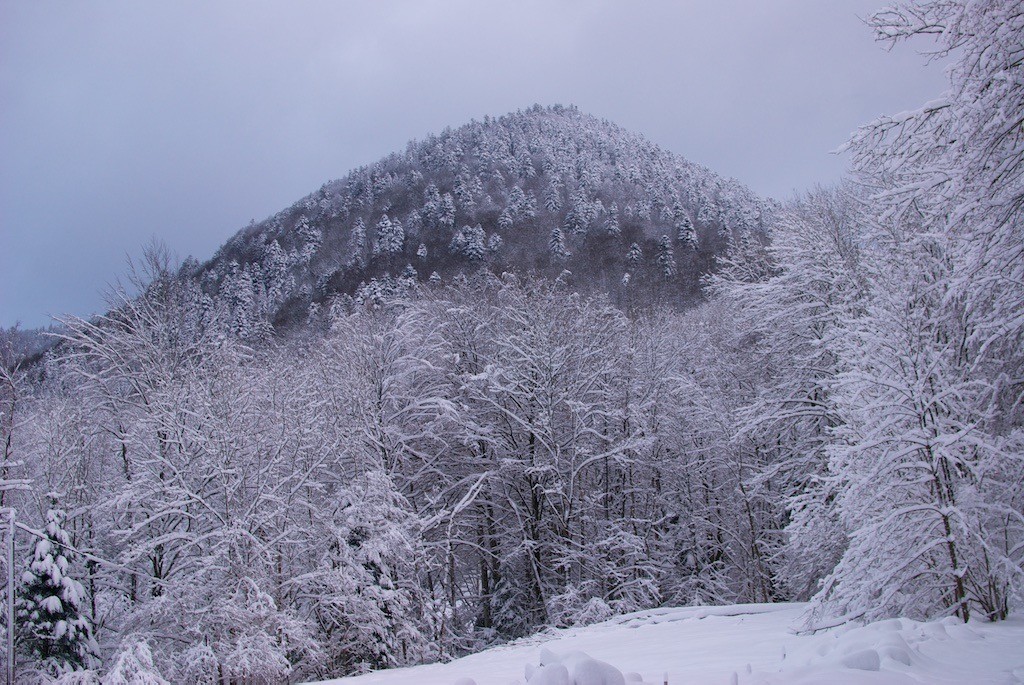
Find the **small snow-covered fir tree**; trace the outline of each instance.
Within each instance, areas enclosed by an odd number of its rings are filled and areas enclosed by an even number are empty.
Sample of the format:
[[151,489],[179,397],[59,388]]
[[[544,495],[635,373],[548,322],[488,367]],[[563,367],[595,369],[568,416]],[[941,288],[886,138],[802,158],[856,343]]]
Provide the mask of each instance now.
[[368,241],[366,227],[362,218],[358,218],[353,226],[349,239],[349,251],[348,264],[363,269],[366,265],[366,257]]
[[578,235],[585,234],[594,218],[594,212],[593,203],[587,195],[586,191],[580,186],[571,196],[568,210],[565,221],[565,230],[572,235]]
[[114,663],[101,681],[102,685],[169,685],[168,681],[163,678],[154,664],[152,653],[149,646],[145,640],[137,639],[130,639],[117,654]]
[[316,253],[322,243],[323,238],[321,230],[310,225],[308,218],[304,215],[302,215],[296,225],[295,230],[302,245],[299,255],[302,263],[308,263]]
[[561,190],[554,178],[552,180],[546,188],[543,195],[545,208],[550,212],[554,212],[560,209],[562,204],[561,197]]
[[684,209],[678,204],[674,213],[675,221],[675,226],[677,230],[677,238],[681,243],[690,249],[696,249],[698,242],[697,235],[692,221]]
[[608,234],[613,236],[617,236],[621,234],[621,229],[619,221],[619,211],[618,204],[613,202],[608,210],[605,222],[605,227]]
[[558,226],[552,229],[549,244],[549,248],[553,259],[560,262],[566,260],[570,255],[566,246],[564,233]]
[[453,227],[456,217],[456,209],[454,200],[450,193],[445,193],[440,199],[437,219],[440,226],[447,227]]
[[500,251],[504,243],[502,238],[499,234],[495,233],[489,236],[487,242],[487,248],[490,254],[495,255]]
[[659,239],[657,261],[664,278],[671,278],[677,274],[677,266],[669,237],[665,234]]
[[45,537],[36,542],[26,570],[21,577],[22,585],[17,602],[17,622],[19,627],[21,644],[31,657],[41,663],[45,669],[55,672],[85,667],[97,650],[92,634],[91,624],[82,612],[81,607],[85,600],[84,587],[69,574],[74,559],[68,534],[63,528],[64,513],[51,509],[47,514]]
[[635,242],[633,242],[630,247],[627,254],[627,260],[634,268],[643,260],[643,252],[639,244]]
[[509,208],[505,208],[499,216],[498,221],[498,226],[503,229],[508,229],[512,227],[514,223],[511,212]]
[[400,276],[398,282],[401,288],[408,290],[412,288],[416,285],[418,278],[418,273],[411,263],[407,263]]

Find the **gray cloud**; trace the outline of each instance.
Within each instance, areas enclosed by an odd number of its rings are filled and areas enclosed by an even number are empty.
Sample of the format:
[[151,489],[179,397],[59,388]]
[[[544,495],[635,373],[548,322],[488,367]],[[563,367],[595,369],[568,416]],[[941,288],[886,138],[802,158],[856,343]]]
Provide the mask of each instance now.
[[858,19],[882,4],[879,0],[722,0],[714,2],[490,2],[486,1],[66,3],[48,1],[0,4],[0,324],[42,325],[50,314],[87,314],[103,308],[99,292],[124,269],[124,257],[156,235],[180,253],[204,258],[250,219],[265,217],[332,179],[442,128],[540,103],[570,103],[647,136],[662,146],[776,197],[839,177],[845,161],[830,154],[856,126],[877,115],[914,106],[942,90],[941,68],[909,49],[883,50]]

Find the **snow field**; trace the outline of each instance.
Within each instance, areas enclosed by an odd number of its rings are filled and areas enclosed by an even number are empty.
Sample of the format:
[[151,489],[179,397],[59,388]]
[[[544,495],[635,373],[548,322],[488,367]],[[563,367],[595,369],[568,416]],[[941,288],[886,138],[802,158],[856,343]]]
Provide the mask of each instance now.
[[897,618],[860,626],[845,626],[813,634],[798,634],[804,604],[752,605],[666,609],[634,613],[584,628],[553,631],[446,663],[390,670],[331,681],[335,685],[631,685],[635,683],[681,685],[862,685],[999,685],[1024,682],[1024,619],[1016,618],[994,624],[975,622],[963,626],[955,617],[926,623]]

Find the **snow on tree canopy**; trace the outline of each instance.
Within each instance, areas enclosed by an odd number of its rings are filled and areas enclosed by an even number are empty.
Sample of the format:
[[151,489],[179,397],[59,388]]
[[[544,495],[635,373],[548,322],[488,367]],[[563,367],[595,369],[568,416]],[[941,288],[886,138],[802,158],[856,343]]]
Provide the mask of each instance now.
[[46,669],[55,673],[67,668],[84,668],[98,651],[93,639],[91,625],[82,612],[86,597],[83,586],[70,575],[74,555],[70,547],[70,539],[63,527],[64,513],[57,510],[49,510],[44,531],[45,537],[37,541],[23,573],[17,599],[17,619],[21,646]]
[[[197,279],[223,280],[233,259],[241,268],[259,263],[268,284],[253,284],[273,294],[266,319],[285,322],[298,318],[289,314],[339,294],[353,295],[360,282],[382,277],[417,259],[423,277],[436,270],[446,280],[467,267],[531,273],[542,259],[555,278],[564,262],[581,288],[597,284],[617,295],[626,266],[625,254],[634,242],[653,255],[658,238],[667,232],[691,246],[700,241],[705,255],[677,254],[679,276],[670,288],[660,285],[662,296],[685,304],[699,289],[699,278],[713,267],[713,256],[728,248],[728,233],[719,234],[723,226],[750,226],[751,230],[766,231],[777,204],[760,198],[741,185],[661,149],[637,135],[570,107],[535,107],[507,115],[473,122],[410,144],[406,150],[349,173],[266,220],[246,228],[224,245],[212,261],[198,269]],[[502,260],[485,260],[489,237],[501,233]],[[266,247],[275,239],[288,258],[287,275],[280,274],[281,254]],[[553,227],[561,229],[564,249],[550,251]],[[485,233],[483,254],[475,237],[467,240],[465,227]],[[691,216],[700,216],[692,231],[684,226]]]

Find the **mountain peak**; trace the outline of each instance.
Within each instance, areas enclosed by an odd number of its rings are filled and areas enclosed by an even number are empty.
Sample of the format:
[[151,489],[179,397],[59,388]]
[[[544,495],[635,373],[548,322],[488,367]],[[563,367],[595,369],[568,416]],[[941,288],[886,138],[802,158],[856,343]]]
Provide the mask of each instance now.
[[253,307],[252,314],[280,325],[305,319],[310,310],[340,296],[359,297],[375,285],[443,280],[478,270],[527,272],[570,280],[575,288],[607,292],[619,304],[646,302],[685,303],[699,296],[699,277],[713,267],[714,257],[735,236],[763,229],[773,206],[735,181],[727,180],[614,124],[566,105],[537,106],[447,129],[332,181],[283,211],[234,235],[198,273],[207,289]]

